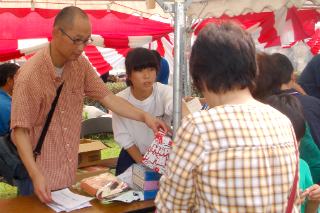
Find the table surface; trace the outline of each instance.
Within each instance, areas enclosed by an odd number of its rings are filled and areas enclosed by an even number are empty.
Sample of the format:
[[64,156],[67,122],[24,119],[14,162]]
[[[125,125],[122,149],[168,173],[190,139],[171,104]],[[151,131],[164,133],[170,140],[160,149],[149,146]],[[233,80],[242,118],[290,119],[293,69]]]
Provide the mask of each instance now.
[[[36,195],[30,195],[32,196],[27,196],[0,200],[0,212],[9,213],[13,212],[16,213],[32,212],[33,213],[54,213],[56,212],[45,204],[40,202]],[[101,204],[95,200],[90,201],[93,207],[89,207],[73,211],[72,213],[105,213],[105,212],[110,213],[117,213],[135,211],[139,212],[143,209],[146,209],[154,207],[154,200],[141,201],[141,202],[136,201],[131,203],[116,202],[109,204]],[[69,189],[74,192],[79,193],[74,189]]]

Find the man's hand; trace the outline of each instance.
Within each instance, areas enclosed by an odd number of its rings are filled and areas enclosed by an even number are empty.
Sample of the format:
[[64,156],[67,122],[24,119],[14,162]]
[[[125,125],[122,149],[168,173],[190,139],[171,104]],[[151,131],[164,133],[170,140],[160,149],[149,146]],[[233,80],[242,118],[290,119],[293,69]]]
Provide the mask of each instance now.
[[166,135],[168,132],[169,131],[172,135],[172,129],[167,127],[167,125],[161,120],[155,117],[154,117],[147,113],[145,113],[145,121],[146,125],[154,131],[154,135],[156,135],[161,127],[164,131]]
[[16,127],[13,132],[14,136],[15,136],[16,144],[20,157],[24,164],[29,174],[29,175],[33,182],[34,190],[35,194],[37,195],[41,202],[46,203],[53,202],[53,201],[51,197],[51,189],[49,184],[45,178],[38,169],[34,159],[31,145],[30,140],[29,132],[27,128]]
[[46,203],[50,203],[55,202],[52,200],[51,193],[51,188],[49,184],[45,178],[42,174],[38,174],[37,176],[32,178],[34,187],[34,191],[37,196],[41,202]]

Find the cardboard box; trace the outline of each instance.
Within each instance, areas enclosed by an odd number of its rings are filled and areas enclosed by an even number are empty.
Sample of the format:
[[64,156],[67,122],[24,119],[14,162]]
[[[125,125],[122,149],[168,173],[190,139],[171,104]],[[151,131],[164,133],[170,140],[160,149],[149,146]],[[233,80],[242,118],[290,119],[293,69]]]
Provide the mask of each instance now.
[[145,181],[159,181],[159,180],[161,176],[162,175],[155,171],[143,164],[133,164],[132,170],[133,172],[133,174],[137,175],[139,178]]
[[159,188],[159,180],[147,181],[144,180],[139,177],[135,174],[133,174],[132,178],[132,182],[138,186],[145,191],[158,190]]
[[80,182],[82,180],[86,178],[102,174],[102,173],[106,173],[110,171],[109,168],[104,167],[99,165],[94,165],[96,166],[91,166],[80,168],[77,169],[77,171],[76,182],[74,183]]
[[79,151],[78,164],[78,168],[94,165],[97,165],[101,163],[101,150],[108,148],[102,142],[94,140],[86,139],[80,139]]
[[[148,200],[155,199],[157,194],[159,190],[144,191],[138,187],[137,188],[143,193],[144,199],[142,200]],[[134,185],[136,186],[135,183]]]

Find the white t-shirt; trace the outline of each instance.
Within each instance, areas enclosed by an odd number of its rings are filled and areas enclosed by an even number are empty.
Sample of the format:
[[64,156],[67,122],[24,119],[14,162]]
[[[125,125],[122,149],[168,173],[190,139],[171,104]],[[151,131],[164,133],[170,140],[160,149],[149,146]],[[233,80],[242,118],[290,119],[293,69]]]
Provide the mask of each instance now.
[[[131,86],[116,95],[126,100],[136,107],[141,109],[145,111],[153,116],[163,120],[169,127],[171,124],[173,113],[173,88],[170,86],[162,84],[157,82],[153,86],[153,91],[152,95],[143,101],[139,101],[132,95],[131,90]],[[114,134],[114,138],[121,148],[127,149],[134,145],[136,145],[143,156],[145,154],[154,138],[154,132],[144,123],[133,120],[128,119],[113,113],[112,116],[112,125]]]
[[54,67],[57,72],[57,73],[61,78],[62,74],[63,71],[64,67],[64,65],[63,68],[59,69],[61,68]]

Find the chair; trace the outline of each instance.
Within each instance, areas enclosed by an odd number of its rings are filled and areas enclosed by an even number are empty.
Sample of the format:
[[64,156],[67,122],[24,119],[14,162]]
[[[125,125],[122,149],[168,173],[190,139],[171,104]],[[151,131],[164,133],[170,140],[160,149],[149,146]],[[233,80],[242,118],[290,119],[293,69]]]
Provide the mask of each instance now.
[[[112,126],[112,118],[108,117],[98,117],[96,118],[92,118],[82,121],[81,129],[80,138],[84,138],[86,136],[94,134],[107,133],[113,133]],[[102,160],[101,165],[107,167],[111,168],[115,168],[118,158],[109,158],[111,159],[106,159]]]

